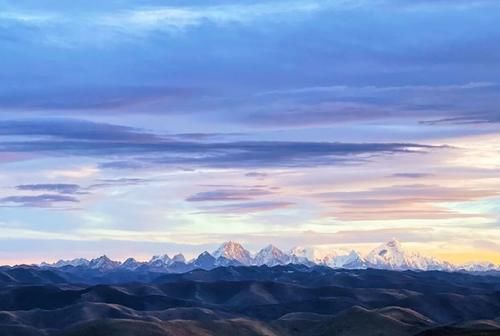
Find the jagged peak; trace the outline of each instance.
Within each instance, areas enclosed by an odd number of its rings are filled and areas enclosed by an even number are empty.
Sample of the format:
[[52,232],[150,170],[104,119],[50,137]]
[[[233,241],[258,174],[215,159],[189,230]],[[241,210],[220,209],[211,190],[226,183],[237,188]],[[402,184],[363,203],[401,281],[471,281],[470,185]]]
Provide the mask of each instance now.
[[246,250],[243,246],[243,245],[237,242],[231,240],[223,243],[222,243],[216,251],[214,251],[213,255],[217,254],[217,252],[221,252],[235,250]]
[[211,254],[207,251],[205,251],[201,253],[198,257],[207,256],[212,256],[212,254]]
[[229,260],[235,260],[243,264],[250,264],[252,259],[249,251],[244,248],[241,244],[230,240],[224,243],[215,251],[211,254],[217,259],[223,257]]
[[169,262],[172,260],[167,253],[162,255],[155,255],[151,258],[149,262],[151,263],[156,261]]
[[90,261],[95,261],[104,260],[109,261],[107,260],[111,261],[111,259],[105,254],[101,256],[93,259]]
[[109,269],[114,268],[120,265],[121,264],[120,262],[111,260],[107,255],[103,255],[101,256],[93,259],[89,262],[89,266],[92,268],[97,269]]
[[224,242],[220,245],[219,249],[224,248],[243,248],[242,244],[239,243],[235,241],[231,240]]
[[283,253],[281,249],[280,249],[274,245],[273,244],[269,244],[260,250],[259,253],[266,252],[270,252],[277,251]]

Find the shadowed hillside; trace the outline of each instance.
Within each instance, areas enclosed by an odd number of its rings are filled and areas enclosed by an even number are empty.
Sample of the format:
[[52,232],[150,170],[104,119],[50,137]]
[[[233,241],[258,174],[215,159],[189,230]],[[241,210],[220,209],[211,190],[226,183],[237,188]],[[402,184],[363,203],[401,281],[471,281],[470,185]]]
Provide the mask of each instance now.
[[31,267],[2,269],[0,292],[0,335],[30,336],[111,335],[262,335],[275,336],[296,335],[377,336],[448,335],[494,335],[500,333],[500,278],[494,275],[474,275],[462,273],[367,270],[336,270],[325,267],[304,267],[300,265],[271,267],[226,267],[209,270],[195,270],[181,274],[158,274],[147,281],[136,281],[144,275],[131,272],[126,279],[135,277],[135,282],[106,281],[106,274],[101,274],[104,284],[95,284],[95,277],[86,283],[83,275],[71,270],[70,274],[61,270],[47,270]]

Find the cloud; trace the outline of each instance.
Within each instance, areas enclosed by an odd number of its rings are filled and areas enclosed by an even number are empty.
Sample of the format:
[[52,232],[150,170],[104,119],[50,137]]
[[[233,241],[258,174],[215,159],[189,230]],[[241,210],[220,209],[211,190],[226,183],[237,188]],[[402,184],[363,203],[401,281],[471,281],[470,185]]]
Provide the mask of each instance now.
[[327,212],[325,216],[347,221],[365,221],[409,219],[443,219],[456,218],[483,217],[489,215],[464,211],[447,207],[445,203],[456,202],[461,202],[490,197],[498,195],[498,191],[492,189],[458,188],[444,187],[436,185],[415,184],[413,185],[399,185],[375,188],[361,191],[330,192],[314,195],[329,205],[332,210]]
[[244,175],[247,177],[264,178],[268,176],[268,174],[260,172],[249,172]]
[[20,185],[16,186],[16,190],[27,191],[41,191],[56,192],[62,194],[75,194],[86,193],[81,191],[81,187],[76,184],[26,184],[24,185]]
[[55,194],[40,194],[42,195],[30,196],[11,196],[5,197],[0,199],[0,203],[4,206],[34,207],[46,208],[53,207],[57,204],[61,203],[64,205],[68,203],[79,203],[78,199],[72,196],[63,195]]
[[196,142],[171,140],[167,137],[124,126],[75,120],[30,120],[28,121],[8,121],[0,122],[0,135],[22,137],[16,141],[11,138],[0,143],[0,152],[34,154],[49,156],[85,156],[111,160],[100,165],[104,168],[145,168],[158,166],[236,168],[287,167],[307,167],[364,162],[374,155],[388,155],[410,153],[423,153],[444,147],[412,143],[352,143],[318,142],[268,141]]
[[419,9],[441,9],[445,8],[450,9],[458,9],[462,10],[477,7],[488,6],[486,7],[495,6],[499,4],[494,0],[433,0],[418,0],[409,2],[402,0],[383,0],[386,4],[397,3],[404,8]]
[[374,199],[382,200],[386,199],[393,200],[404,198],[427,201],[439,201],[446,202],[470,200],[472,198],[479,198],[493,196],[500,193],[494,189],[480,188],[468,188],[470,189],[446,187],[437,185],[415,184],[409,185],[398,185],[381,187],[360,191],[344,191],[323,193],[318,195],[320,197],[330,198],[338,200],[351,200]]
[[110,187],[123,186],[129,186],[140,185],[145,184],[151,181],[151,179],[137,178],[118,178],[114,179],[99,179],[98,182],[88,187],[88,189],[94,189]]
[[[254,3],[218,1],[209,5],[198,1],[176,2],[164,7],[148,1],[101,4],[94,1],[86,5],[53,4],[46,9],[34,3],[10,3],[2,13],[4,19],[9,21],[4,34],[9,41],[0,39],[0,47],[6,50],[0,90],[0,109],[25,113],[37,111],[70,115],[74,110],[101,115],[119,114],[154,115],[197,113],[195,118],[234,122],[255,127],[290,127],[332,124],[340,122],[408,118],[432,122],[439,120],[450,122],[470,121],[491,123],[498,122],[498,58],[500,50],[497,46],[498,32],[492,28],[498,20],[495,1],[416,1],[384,0],[310,1],[261,2]],[[474,7],[472,12],[463,11],[464,6]],[[281,59],[280,65],[276,66],[274,59]],[[210,46],[200,51],[199,45]],[[420,29],[425,25],[435,29]]]
[[273,127],[284,127],[288,126],[299,127],[352,122],[363,122],[377,120],[400,120],[405,119],[413,122],[420,121],[420,125],[495,123],[500,121],[500,115],[496,108],[499,101],[498,97],[500,86],[493,82],[471,82],[462,84],[434,85],[369,86],[348,86],[342,85],[293,88],[269,91],[258,94],[256,98],[257,103],[248,107],[249,112],[241,117],[240,122],[258,126]]
[[195,141],[202,141],[213,140],[228,137],[238,136],[245,135],[244,133],[182,133],[178,134],[173,134],[172,137],[173,137],[180,140]]
[[416,179],[428,177],[433,176],[432,174],[426,173],[396,173],[394,174],[393,174],[389,177],[403,178]]
[[276,90],[264,92],[259,94],[260,96],[273,95],[291,95],[313,93],[326,93],[344,96],[372,96],[376,94],[392,94],[403,91],[410,92],[427,92],[432,93],[438,91],[442,92],[459,91],[498,87],[497,83],[489,82],[469,82],[471,83],[446,85],[413,85],[391,86],[360,86],[360,87],[341,85],[327,86],[320,86],[296,88]]
[[500,244],[490,240],[474,240],[472,243],[472,245],[476,248],[480,249],[484,249],[494,251],[500,252]]
[[200,213],[225,214],[247,214],[263,212],[276,210],[286,208],[291,206],[295,203],[290,202],[278,201],[260,201],[256,202],[235,203],[215,206],[203,207]]
[[99,141],[134,141],[159,140],[159,137],[151,133],[146,133],[131,127],[74,119],[25,119],[23,120],[4,120],[0,121],[0,136],[16,136],[35,137],[39,136],[48,138],[63,139]]
[[[422,153],[444,147],[417,144],[377,143],[364,143],[360,144],[344,143],[294,142],[263,142],[238,142],[197,144],[193,143],[181,143],[157,144],[150,146],[142,146],[132,145],[125,149],[129,150],[129,154],[147,153],[159,155],[154,158],[143,157],[139,160],[114,161],[102,164],[102,168],[127,169],[138,169],[159,166],[233,168],[291,167],[312,167],[334,165],[357,164],[364,163],[375,155],[385,155],[417,153]],[[94,149],[82,148],[67,149],[71,152],[77,151],[85,152]],[[97,152],[89,153],[95,155],[106,155],[104,147]]]
[[497,110],[493,110],[488,113],[471,113],[470,115],[454,117],[446,118],[431,120],[427,120],[421,121],[421,124],[426,125],[472,125],[477,124],[500,123],[500,114]]
[[59,18],[55,13],[37,13],[33,12],[11,11],[4,11],[0,13],[0,23],[6,23],[27,25],[38,26],[42,26],[50,23]]
[[282,15],[313,12],[321,10],[322,6],[318,3],[314,1],[287,1],[282,3],[272,3],[266,2],[246,4],[226,4],[207,6],[159,7],[147,9],[139,9],[123,11],[96,18],[97,23],[105,26],[116,27],[129,31],[149,31],[153,30],[176,31],[202,25],[213,24],[219,25],[232,24],[244,24],[271,18],[275,15]]
[[49,178],[53,178],[54,179],[58,178],[81,179],[85,179],[93,176],[99,173],[99,169],[93,166],[79,166],[77,167],[72,167],[68,169],[54,169],[48,173]]
[[201,192],[195,194],[187,198],[186,201],[190,202],[225,201],[236,201],[251,200],[257,197],[262,196],[267,196],[273,193],[267,190],[254,188],[248,189],[221,189],[209,191]]
[[34,88],[26,87],[22,89],[17,88],[16,90],[8,89],[3,90],[0,94],[0,109],[9,110],[27,111],[66,110],[90,111],[117,110],[162,100],[185,99],[194,95],[198,90],[183,88],[170,88],[150,86],[125,86],[111,85],[105,86],[94,85],[85,87],[38,87]]

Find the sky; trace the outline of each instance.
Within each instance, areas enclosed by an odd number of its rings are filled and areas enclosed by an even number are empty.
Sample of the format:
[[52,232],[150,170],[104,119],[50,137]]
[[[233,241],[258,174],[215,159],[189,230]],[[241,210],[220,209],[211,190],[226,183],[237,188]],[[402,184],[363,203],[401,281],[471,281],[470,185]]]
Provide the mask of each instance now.
[[496,0],[359,0],[208,1],[94,0],[0,0],[0,264],[52,261],[62,258],[109,256],[121,260],[131,255],[144,260],[154,254],[182,252],[191,257],[226,240],[237,240],[253,251],[270,243],[287,250],[295,245],[349,247],[364,251],[395,237],[408,247],[455,263],[486,259],[500,264],[500,3]]

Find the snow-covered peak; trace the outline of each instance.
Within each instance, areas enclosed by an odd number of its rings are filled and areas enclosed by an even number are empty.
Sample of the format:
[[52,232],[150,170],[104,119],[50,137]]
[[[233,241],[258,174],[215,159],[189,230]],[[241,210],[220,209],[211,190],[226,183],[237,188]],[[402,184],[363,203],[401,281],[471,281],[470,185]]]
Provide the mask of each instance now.
[[132,270],[136,269],[142,264],[135,259],[133,258],[127,258],[129,259],[125,260],[121,266],[121,267],[125,269]]
[[[290,255],[294,257],[299,260],[302,259],[310,261],[316,263],[321,264],[332,257],[338,254],[338,250],[336,250],[324,247],[318,247],[314,246],[304,247],[300,246],[294,248],[290,251]],[[341,252],[340,254],[345,254]]]
[[225,258],[229,260],[234,260],[239,262],[244,265],[249,265],[253,262],[249,251],[244,248],[241,244],[231,241],[223,243],[216,251],[214,251],[212,255],[217,259],[221,257]]
[[204,252],[200,254],[197,258],[191,261],[192,266],[193,264],[195,268],[209,269],[214,268],[216,263],[216,260],[209,252],[205,251]]
[[45,266],[55,267],[58,268],[66,266],[72,266],[76,267],[81,266],[88,266],[88,265],[90,261],[86,259],[82,258],[74,258],[76,259],[68,260],[60,260],[55,263],[51,264],[48,264],[44,263]]
[[199,255],[197,259],[202,258],[211,258],[209,257],[216,259],[207,251],[202,252],[200,255]]
[[349,251],[347,250],[336,250],[331,252],[333,253],[324,260],[325,265],[334,268],[359,269],[363,269],[367,267],[366,260],[362,257],[360,253],[354,250]]
[[114,261],[110,259],[105,255],[101,256],[101,257],[93,259],[89,262],[89,268],[94,269],[103,270],[101,271],[106,271],[114,269],[120,266],[120,262]]
[[335,268],[366,268],[366,262],[359,252],[353,250],[341,249],[336,249],[329,247],[296,247],[290,251],[290,258],[293,263],[312,263],[320,265],[323,265]]
[[495,264],[488,262],[484,261],[481,261],[477,262],[472,262],[459,266],[459,269],[464,270],[470,272],[484,272],[494,270],[500,270],[500,266],[496,266]]
[[367,261],[374,265],[386,265],[390,268],[399,268],[409,266],[408,263],[412,264],[412,259],[413,255],[410,255],[403,250],[401,244],[394,240],[382,244],[377,247],[370,252],[367,256]]
[[294,263],[303,263],[312,262],[316,263],[321,261],[326,255],[325,251],[322,250],[315,247],[308,247],[298,246],[290,250],[289,254],[292,259]]
[[254,259],[254,263],[257,265],[265,265],[269,266],[282,265],[289,263],[290,257],[282,251],[273,245],[269,245],[258,252]]
[[205,260],[215,260],[215,257],[207,251],[203,251],[195,260],[194,258],[194,261]]
[[163,267],[169,265],[172,261],[172,259],[166,254],[162,255],[157,255],[152,257],[148,264],[155,267]]
[[405,250],[400,242],[394,239],[386,243],[382,244],[374,249],[367,255],[366,259],[370,267],[387,269],[402,270],[408,269],[421,270],[448,270],[451,266],[450,264],[441,262],[434,258],[423,256],[416,252]]

